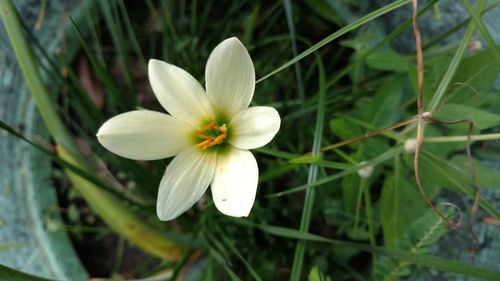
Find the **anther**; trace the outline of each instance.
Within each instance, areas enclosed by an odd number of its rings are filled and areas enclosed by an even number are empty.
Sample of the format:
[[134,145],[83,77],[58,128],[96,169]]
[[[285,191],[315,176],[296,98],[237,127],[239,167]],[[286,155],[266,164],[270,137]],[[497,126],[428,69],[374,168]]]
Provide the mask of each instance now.
[[212,117],[211,122],[200,129],[199,132],[202,133],[212,128],[214,128],[215,125],[216,127],[216,121],[215,117]]
[[[213,116],[212,119],[210,123],[204,126],[199,130],[197,131],[196,136],[199,138],[204,140],[196,145],[195,146],[195,147],[199,147],[204,150],[210,147],[223,143],[227,136],[227,129],[226,124],[221,125],[223,126],[219,126],[216,124],[216,120]],[[219,135],[214,136],[210,136],[203,134],[206,132],[210,130],[214,130],[220,133]]]

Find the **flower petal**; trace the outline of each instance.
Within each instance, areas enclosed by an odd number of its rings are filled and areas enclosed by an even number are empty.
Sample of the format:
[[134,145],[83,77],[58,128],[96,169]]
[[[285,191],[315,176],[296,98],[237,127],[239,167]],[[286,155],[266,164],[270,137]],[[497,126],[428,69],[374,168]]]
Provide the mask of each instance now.
[[97,137],[100,143],[110,151],[123,157],[138,160],[152,160],[166,158],[176,155],[192,144],[189,140],[189,134],[192,130],[188,126],[167,114],[146,110],[139,110],[124,113],[116,116],[106,121],[98,130]]
[[171,220],[177,217],[196,203],[202,196],[208,187],[213,177],[217,158],[217,154],[213,152],[205,152],[198,148],[192,147],[178,154],[168,166],[162,179],[159,188],[157,206],[157,214],[160,219],[164,221]]
[[256,160],[250,151],[232,147],[227,153],[219,154],[217,161],[217,165],[211,187],[214,202],[218,210],[224,214],[236,217],[244,217],[248,216],[255,200],[258,180],[258,168]]
[[195,127],[200,126],[200,120],[209,118],[213,115],[210,103],[206,94],[201,85],[186,71],[178,67],[159,60],[151,59],[148,66],[148,73],[151,86],[157,98],[163,107],[174,117]]
[[252,61],[248,52],[241,42],[235,37],[223,40],[212,52],[208,59],[205,71],[206,85],[207,94],[216,112],[231,115],[248,107],[253,96],[255,85],[255,73]]
[[236,114],[230,122],[228,126],[231,130],[231,138],[227,141],[231,144],[242,149],[254,149],[263,146],[272,140],[280,128],[280,117],[277,111],[273,107],[259,106],[251,107]]

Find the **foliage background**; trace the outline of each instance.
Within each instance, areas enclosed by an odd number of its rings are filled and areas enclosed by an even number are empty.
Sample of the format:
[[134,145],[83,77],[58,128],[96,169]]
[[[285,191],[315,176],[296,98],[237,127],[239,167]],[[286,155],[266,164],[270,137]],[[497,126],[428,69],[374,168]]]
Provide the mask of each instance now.
[[[416,67],[409,15],[411,8],[408,1],[361,4],[351,0],[341,4],[334,1],[144,1],[96,1],[84,21],[75,23],[70,31],[84,48],[75,60],[63,50],[54,57],[43,52],[44,47],[31,43],[42,73],[61,89],[60,95],[48,94],[79,155],[77,161],[60,150],[57,166],[74,171],[70,163],[93,172],[71,177],[72,186],[56,174],[61,198],[67,207],[65,227],[72,233],[76,244],[97,245],[115,232],[137,243],[137,237],[116,225],[104,225],[94,214],[105,217],[122,207],[106,209],[106,202],[88,201],[91,195],[104,190],[131,214],[119,212],[125,220],[136,216],[167,238],[187,248],[179,262],[161,262],[152,257],[133,262],[136,266],[128,266],[124,251],[131,251],[122,237],[111,241],[113,252],[103,252],[114,257],[110,272],[124,278],[148,276],[169,269],[176,274],[187,268],[199,268],[201,279],[326,280],[360,280],[429,279],[441,274],[413,264],[436,268],[442,271],[495,279],[496,274],[473,266],[474,260],[490,250],[498,245],[498,230],[481,222],[499,219],[498,205],[498,144],[494,141],[478,141],[473,145],[479,184],[484,188],[477,230],[481,244],[477,252],[465,253],[476,246],[467,228],[449,232],[438,217],[426,206],[414,183],[413,154],[404,150],[404,143],[415,135],[415,123],[360,142],[318,153],[320,149],[415,116],[416,110]],[[172,223],[159,223],[154,212],[157,187],[168,160],[140,163],[115,156],[103,149],[95,140],[96,129],[109,117],[139,107],[161,111],[149,88],[145,66],[148,58],[158,58],[180,66],[201,80],[208,54],[221,40],[237,35],[250,51],[259,79],[253,104],[276,106],[282,117],[282,128],[273,142],[265,148],[256,150],[260,171],[258,198],[249,219],[233,219],[219,215],[207,195],[203,202]],[[425,71],[424,103],[436,118],[445,120],[470,119],[476,124],[473,133],[478,139],[497,138],[500,118],[498,89],[494,87],[499,73],[498,48],[493,37],[498,31],[481,28],[481,22],[467,20],[475,13],[454,1],[422,1]],[[461,218],[470,228],[468,216],[473,190],[465,155],[466,125],[442,126],[428,125],[421,158],[421,176],[428,196],[441,204],[451,218]],[[486,6],[485,14],[498,12],[498,1],[478,1]],[[379,19],[365,15],[375,10],[385,13],[399,5],[404,6]],[[188,252],[202,250],[202,262],[192,265]],[[421,256],[428,253],[452,259],[462,256],[464,263]],[[370,177],[361,177],[357,172],[368,165],[374,168]],[[77,188],[85,185],[82,178],[95,184],[97,189]],[[498,271],[497,265],[484,263],[483,267]],[[56,142],[67,139],[51,131]],[[481,42],[483,47],[476,49],[468,42]],[[82,199],[86,199],[96,213],[90,212]],[[460,143],[448,136],[463,136]],[[460,16],[450,21],[456,10]],[[445,241],[434,247],[444,235]],[[430,31],[424,26],[439,27]]]

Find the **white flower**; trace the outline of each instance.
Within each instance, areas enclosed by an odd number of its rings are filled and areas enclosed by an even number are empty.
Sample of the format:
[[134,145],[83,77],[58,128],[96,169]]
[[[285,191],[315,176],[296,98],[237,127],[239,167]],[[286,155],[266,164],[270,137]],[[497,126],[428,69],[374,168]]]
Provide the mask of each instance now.
[[110,151],[121,156],[138,160],[152,160],[176,156],[168,166],[160,183],[157,204],[157,215],[162,220],[170,220],[176,218],[199,200],[210,184],[214,202],[218,210],[227,215],[237,217],[248,216],[255,200],[258,178],[258,168],[255,158],[248,149],[258,148],[272,140],[280,126],[280,118],[278,113],[273,107],[259,106],[249,107],[255,88],[255,73],[252,61],[245,47],[237,38],[230,38],[219,44],[212,52],[208,59],[205,71],[206,90],[186,71],[176,66],[154,59],[150,60],[148,68],[150,82],[156,97],[169,114],[145,110],[127,112],[114,117],[103,124],[97,134],[99,142]]

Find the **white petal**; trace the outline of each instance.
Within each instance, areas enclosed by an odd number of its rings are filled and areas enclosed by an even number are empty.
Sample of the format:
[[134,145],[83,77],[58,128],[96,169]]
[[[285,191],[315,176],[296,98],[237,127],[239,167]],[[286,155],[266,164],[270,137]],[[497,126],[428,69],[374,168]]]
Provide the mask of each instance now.
[[200,126],[200,120],[209,118],[213,115],[210,103],[206,94],[201,85],[186,71],[178,67],[159,60],[151,59],[148,66],[148,73],[151,86],[157,98],[163,107],[174,117],[195,127]]
[[217,165],[211,187],[214,202],[218,210],[224,214],[236,217],[244,217],[248,216],[255,200],[258,180],[258,168],[256,160],[250,151],[232,147],[231,150],[219,155],[217,161]]
[[178,154],[168,166],[163,177],[159,187],[157,206],[157,214],[160,219],[164,221],[174,219],[191,207],[200,199],[208,187],[213,177],[217,159],[217,154],[213,152],[205,152],[196,147],[192,147]]
[[233,37],[221,42],[212,52],[208,59],[205,71],[206,85],[207,94],[216,112],[227,114],[230,116],[239,111],[248,107],[253,96],[255,85],[255,73],[253,64],[247,50],[237,38]]
[[100,143],[110,151],[123,157],[139,160],[152,160],[166,158],[176,155],[192,144],[189,140],[189,134],[193,131],[188,126],[167,114],[145,110],[125,112],[110,119],[103,124],[98,131],[97,136]]
[[251,107],[245,110],[238,112],[229,123],[228,127],[231,131],[231,138],[229,139],[229,143],[241,149],[251,149],[263,146],[272,140],[280,128],[280,117],[277,111],[273,107],[259,106]]

